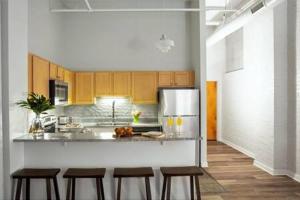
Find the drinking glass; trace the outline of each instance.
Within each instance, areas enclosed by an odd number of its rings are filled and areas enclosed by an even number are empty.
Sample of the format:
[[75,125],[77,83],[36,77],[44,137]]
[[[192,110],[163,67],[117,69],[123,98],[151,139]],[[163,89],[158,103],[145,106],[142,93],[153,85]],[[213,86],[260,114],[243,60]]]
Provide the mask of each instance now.
[[167,120],[167,124],[169,132],[170,133],[172,133],[172,128],[174,124],[174,119],[172,117],[168,117]]
[[183,120],[181,116],[178,116],[176,120],[176,125],[178,126],[179,130],[178,134],[179,133],[180,135],[181,131],[181,127],[183,124]]

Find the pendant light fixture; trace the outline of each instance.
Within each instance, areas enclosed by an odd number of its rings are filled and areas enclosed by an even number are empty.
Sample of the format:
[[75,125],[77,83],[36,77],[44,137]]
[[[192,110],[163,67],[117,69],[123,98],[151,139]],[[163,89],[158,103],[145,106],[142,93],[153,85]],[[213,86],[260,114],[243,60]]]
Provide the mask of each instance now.
[[164,34],[163,33],[160,39],[156,44],[156,47],[163,53],[168,53],[169,50],[171,50],[171,48],[175,46],[175,42],[172,40],[168,38],[166,38],[168,37]]
[[[155,43],[156,48],[160,50],[163,53],[168,53],[171,49],[171,48],[175,46],[175,44],[174,40],[170,39],[163,33],[161,37],[157,43],[156,41],[156,45]],[[164,0],[163,0],[163,4],[162,8],[166,7],[164,5],[164,2],[165,4]],[[162,13],[161,16],[163,15]],[[162,19],[161,21],[163,21]]]

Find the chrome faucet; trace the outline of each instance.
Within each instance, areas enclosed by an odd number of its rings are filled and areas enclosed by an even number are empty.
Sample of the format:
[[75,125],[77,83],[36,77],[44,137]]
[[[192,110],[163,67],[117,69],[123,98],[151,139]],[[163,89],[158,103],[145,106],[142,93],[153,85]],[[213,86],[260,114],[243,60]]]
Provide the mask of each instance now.
[[115,100],[113,100],[112,105],[112,122],[114,126],[115,123]]

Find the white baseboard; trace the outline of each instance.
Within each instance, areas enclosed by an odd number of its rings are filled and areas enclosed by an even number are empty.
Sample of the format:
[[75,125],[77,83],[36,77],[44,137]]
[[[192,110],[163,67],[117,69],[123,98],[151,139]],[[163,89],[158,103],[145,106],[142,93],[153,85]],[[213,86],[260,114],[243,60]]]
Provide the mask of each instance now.
[[231,147],[237,150],[250,157],[252,158],[256,157],[253,155],[255,154],[246,149],[227,140],[223,138],[222,138],[221,142],[222,142]]
[[254,162],[254,166],[255,166],[265,171],[271,175],[274,176],[284,175],[289,177],[293,179],[298,182],[300,182],[300,175],[293,172],[289,170],[277,170],[276,168],[276,170],[256,160]]

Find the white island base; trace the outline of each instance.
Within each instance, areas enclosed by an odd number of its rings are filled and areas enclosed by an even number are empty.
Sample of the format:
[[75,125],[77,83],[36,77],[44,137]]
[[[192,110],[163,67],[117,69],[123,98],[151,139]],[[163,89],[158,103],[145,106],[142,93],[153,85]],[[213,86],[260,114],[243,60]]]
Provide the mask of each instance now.
[[[163,178],[159,170],[160,166],[185,166],[196,165],[196,144],[199,140],[178,140],[174,141],[146,141],[124,142],[29,142],[24,142],[25,154],[25,158],[24,162],[26,168],[61,168],[62,170],[58,176],[58,182],[61,199],[65,199],[67,182],[61,177],[67,168],[107,168],[106,174],[103,180],[105,196],[105,199],[112,200],[116,199],[117,181],[113,179],[112,175],[114,167],[138,167],[149,166],[154,168],[155,177],[150,179],[152,199],[156,200],[160,199],[161,195]],[[125,200],[137,200],[146,199],[145,192],[145,182],[143,178],[123,178],[122,185],[121,199]],[[83,200],[97,199],[96,194],[96,185],[95,180],[89,179],[77,179],[76,184],[76,199]],[[189,178],[172,178],[171,199],[190,199]],[[44,180],[33,180],[31,183],[31,199],[46,199],[46,184]],[[52,186],[52,197],[55,197]]]

